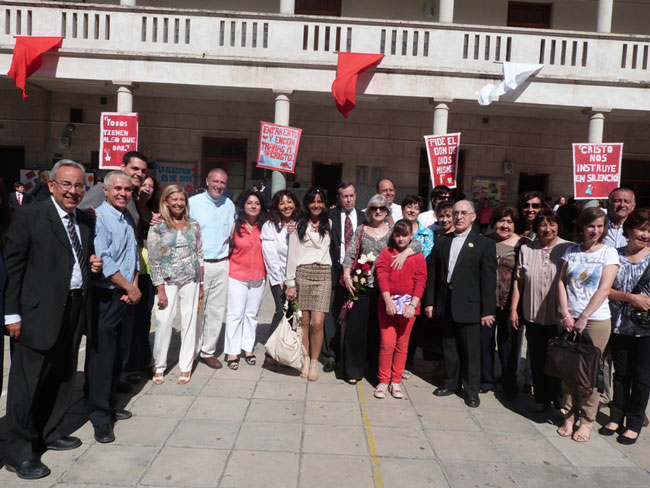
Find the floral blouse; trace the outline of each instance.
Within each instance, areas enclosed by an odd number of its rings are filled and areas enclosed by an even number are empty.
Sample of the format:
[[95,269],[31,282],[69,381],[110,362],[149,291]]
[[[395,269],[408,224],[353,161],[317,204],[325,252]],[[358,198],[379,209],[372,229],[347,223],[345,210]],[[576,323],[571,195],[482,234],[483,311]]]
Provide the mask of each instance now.
[[[612,288],[625,293],[631,293],[642,276],[647,266],[650,265],[650,252],[642,261],[635,263],[629,261],[625,254],[624,248],[618,248],[619,267]],[[650,336],[650,330],[644,329],[635,325],[630,318],[630,303],[615,301],[610,299],[609,304],[611,312],[612,328],[612,332],[616,334],[639,337],[643,337]],[[641,290],[643,295],[650,295],[650,285],[647,285]]]
[[413,238],[419,241],[422,247],[422,251],[421,251],[424,256],[426,261],[428,262],[430,256],[434,246],[434,235],[433,231],[428,228],[418,224],[418,229]]
[[200,227],[196,220],[188,218],[185,227],[181,229],[170,228],[164,221],[150,228],[148,235],[149,264],[151,273],[152,285],[157,286],[164,283],[180,286],[192,282],[200,282],[200,269],[203,265],[203,254]]

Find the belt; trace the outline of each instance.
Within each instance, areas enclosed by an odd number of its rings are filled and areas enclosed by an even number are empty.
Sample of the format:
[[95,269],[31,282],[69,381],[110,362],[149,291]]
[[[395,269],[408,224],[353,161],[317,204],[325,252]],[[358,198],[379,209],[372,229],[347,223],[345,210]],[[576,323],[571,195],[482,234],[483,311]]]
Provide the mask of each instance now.
[[216,259],[204,259],[204,262],[211,263],[217,263],[228,260],[228,257],[222,257],[224,258]]
[[70,289],[68,295],[71,297],[82,297],[83,295],[83,290],[81,289]]

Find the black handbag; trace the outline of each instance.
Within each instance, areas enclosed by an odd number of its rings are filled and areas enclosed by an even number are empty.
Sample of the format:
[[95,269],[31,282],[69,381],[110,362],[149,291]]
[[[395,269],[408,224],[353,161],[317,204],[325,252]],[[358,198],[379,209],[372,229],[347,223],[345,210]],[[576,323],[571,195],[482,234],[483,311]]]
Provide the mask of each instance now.
[[604,386],[604,378],[602,377],[601,366],[602,353],[593,343],[587,331],[583,330],[582,334],[563,332],[557,337],[549,339],[546,361],[544,367],[544,373],[558,378],[571,385],[575,385],[584,388],[598,388],[600,392]]
[[[650,330],[650,311],[645,311],[633,309],[630,309],[630,319],[636,326],[643,329]],[[630,293],[633,294],[641,294],[644,289],[650,280],[650,265],[647,265],[640,279]]]

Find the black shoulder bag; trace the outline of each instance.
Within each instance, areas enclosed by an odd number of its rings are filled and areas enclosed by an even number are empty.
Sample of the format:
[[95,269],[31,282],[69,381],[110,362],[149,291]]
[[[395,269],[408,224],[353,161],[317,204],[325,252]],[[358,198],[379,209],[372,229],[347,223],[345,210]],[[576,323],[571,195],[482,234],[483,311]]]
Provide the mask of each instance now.
[[[630,309],[630,319],[636,326],[642,329],[650,330],[650,311],[646,311]],[[641,277],[631,292],[631,294],[640,294],[650,281],[650,264],[646,266],[646,267]]]

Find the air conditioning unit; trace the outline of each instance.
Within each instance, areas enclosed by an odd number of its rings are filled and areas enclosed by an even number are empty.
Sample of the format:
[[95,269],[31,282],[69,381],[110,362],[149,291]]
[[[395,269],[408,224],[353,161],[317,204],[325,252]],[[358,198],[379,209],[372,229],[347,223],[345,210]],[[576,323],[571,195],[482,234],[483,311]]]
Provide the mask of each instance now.
[[510,162],[504,162],[503,167],[503,173],[509,175],[513,174],[514,170],[514,164]]

